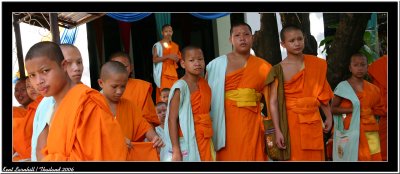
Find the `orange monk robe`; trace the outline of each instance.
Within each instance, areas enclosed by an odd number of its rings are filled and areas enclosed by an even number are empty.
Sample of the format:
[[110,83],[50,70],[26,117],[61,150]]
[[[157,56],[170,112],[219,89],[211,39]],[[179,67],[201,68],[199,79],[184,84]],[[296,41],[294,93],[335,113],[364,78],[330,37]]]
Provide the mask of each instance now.
[[322,104],[328,105],[329,100],[333,97],[333,93],[329,84],[326,79],[327,65],[324,60],[311,55],[304,55],[304,69],[297,73],[288,81],[284,82],[284,86],[286,106],[290,139],[291,156],[290,160],[297,161],[321,161],[325,160],[323,135],[322,120],[318,107]]
[[[387,112],[387,72],[388,74],[387,67],[387,55],[384,55],[371,64],[368,68],[368,72],[369,74],[372,78],[372,83],[380,88],[381,96],[381,102],[383,102],[386,112]],[[383,162],[387,160],[387,113],[384,114],[385,115],[381,115],[379,122],[379,129],[380,143],[382,158]]]
[[43,161],[113,161],[126,160],[127,151],[127,147],[125,143],[125,139],[118,121],[113,117],[111,112],[104,97],[97,91],[88,87],[83,84],[78,84],[69,90],[59,105],[53,116],[49,129],[47,140],[47,146],[43,151],[45,156]]
[[213,134],[212,129],[212,124],[210,115],[211,95],[211,90],[207,82],[203,78],[199,78],[198,84],[199,90],[195,91],[191,95],[191,103],[192,111],[194,119],[194,124],[196,139],[201,161],[212,161],[211,143],[212,139],[211,138]]
[[[379,88],[376,86],[364,80],[363,85],[363,91],[355,93],[360,101],[360,134],[358,160],[361,161],[382,161],[381,153],[370,154],[370,151],[367,138],[365,135],[365,132],[374,131],[379,131],[379,126],[376,119],[374,115],[382,115],[386,113],[383,103],[381,101]],[[351,123],[351,119],[352,115],[351,114],[347,114],[344,120],[344,128],[348,129]],[[350,105],[348,100],[342,100],[340,107],[347,107]]]
[[[156,100],[157,102],[161,101],[160,98],[160,93],[163,88],[171,88],[173,85],[178,79],[178,75],[176,70],[178,66],[176,62],[170,59],[165,59],[167,60],[164,60],[162,65],[161,80],[160,88],[157,88],[156,95]],[[169,43],[169,48],[165,48],[163,45],[163,56],[166,56],[170,54],[177,54],[179,59],[181,59],[181,52],[179,51],[179,47],[176,43],[171,41],[170,45]]]
[[[225,98],[225,112],[226,134],[226,138],[225,147],[218,151],[217,152],[217,161],[234,161],[238,160],[243,161],[264,161],[265,159],[264,133],[261,128],[262,123],[260,117],[261,113],[260,106],[260,102],[258,101],[256,106],[237,107],[236,101]],[[255,89],[257,93],[262,93],[264,88],[267,75],[271,69],[271,65],[262,59],[251,55],[247,61],[246,67],[237,70],[226,75],[225,80],[225,92],[231,90],[235,90],[239,88],[248,88]]]
[[[156,149],[151,147],[154,145],[150,142],[148,142],[142,146],[148,146],[148,148],[138,145],[133,143],[136,142],[143,141],[145,137],[146,132],[153,128],[151,126],[144,118],[143,119],[141,110],[137,107],[130,101],[122,97],[119,103],[118,102],[116,113],[116,117],[122,129],[123,133],[125,137],[130,139],[133,145],[132,149],[128,151],[127,161],[137,160],[139,158],[136,156],[144,155],[148,160],[148,156],[153,157],[153,160],[159,160]],[[139,155],[132,152],[141,152]]]
[[14,141],[16,146],[15,150],[18,154],[18,157],[13,160],[24,159],[26,159],[31,157],[31,142],[33,127],[33,122],[36,110],[40,102],[43,98],[43,96],[39,95],[38,96],[38,97],[27,106],[26,114],[22,117],[15,119],[16,125],[13,136],[14,136]]
[[[22,107],[13,107],[13,135],[12,133],[13,137],[13,153],[20,151],[23,151],[24,147],[24,139],[22,134],[21,136],[22,131],[19,131],[24,129],[24,121],[25,121],[24,117],[26,116],[27,110]],[[13,157],[13,161],[17,161],[23,159],[18,156]]]
[[156,109],[155,109],[153,101],[151,97],[152,92],[152,88],[151,83],[142,80],[129,78],[124,92],[122,98],[128,99],[129,100],[141,110],[143,114],[143,118],[144,118],[150,123],[154,125],[152,126],[157,126],[161,123],[160,122],[156,113]]

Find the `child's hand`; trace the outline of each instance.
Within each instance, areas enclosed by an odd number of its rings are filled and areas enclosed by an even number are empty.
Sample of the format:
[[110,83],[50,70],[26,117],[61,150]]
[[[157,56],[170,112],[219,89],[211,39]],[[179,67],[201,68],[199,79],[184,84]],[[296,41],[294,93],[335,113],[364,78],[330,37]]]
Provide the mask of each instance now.
[[153,148],[159,148],[164,147],[164,144],[162,140],[159,136],[154,136],[152,140],[153,146]]
[[130,139],[129,139],[125,137],[125,142],[129,150],[130,149],[132,148],[132,147]]
[[175,54],[169,54],[169,57],[170,59],[175,61],[175,62],[179,61],[179,59],[177,55]]
[[182,161],[182,155],[180,151],[173,151],[172,156],[172,161]]

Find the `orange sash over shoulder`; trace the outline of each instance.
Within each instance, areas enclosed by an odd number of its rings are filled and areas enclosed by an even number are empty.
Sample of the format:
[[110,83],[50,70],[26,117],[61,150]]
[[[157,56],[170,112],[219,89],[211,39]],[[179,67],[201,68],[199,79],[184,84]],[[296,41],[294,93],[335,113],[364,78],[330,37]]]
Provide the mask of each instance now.
[[194,123],[196,136],[196,140],[201,160],[202,161],[212,161],[211,142],[211,138],[213,134],[211,118],[209,113],[210,109],[211,101],[211,90],[206,81],[201,77],[198,82],[199,90],[195,91],[196,92],[191,93],[191,103],[192,111],[194,119]]
[[160,123],[157,116],[153,101],[151,97],[152,92],[152,88],[151,83],[142,80],[129,78],[126,88],[122,97],[129,100],[134,104],[140,109],[141,109],[143,116],[147,121],[157,127]]

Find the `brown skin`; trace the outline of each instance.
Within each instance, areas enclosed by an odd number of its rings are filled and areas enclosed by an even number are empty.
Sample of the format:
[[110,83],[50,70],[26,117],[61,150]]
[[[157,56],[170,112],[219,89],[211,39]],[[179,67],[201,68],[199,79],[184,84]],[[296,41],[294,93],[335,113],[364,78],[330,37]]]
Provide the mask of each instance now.
[[82,75],[83,71],[84,70],[82,57],[79,50],[77,48],[70,46],[60,46],[64,56],[64,58],[67,62],[67,71],[69,76],[74,83],[78,83],[81,82]]
[[[352,74],[352,76],[347,80],[352,87],[356,92],[364,90],[363,89],[363,85],[364,77],[368,71],[367,60],[365,56],[352,56],[351,59],[350,66],[349,64],[349,69]],[[340,97],[335,95],[332,102],[332,113],[336,115],[347,114],[352,113],[352,108],[344,108],[340,107],[340,104],[343,98]]]
[[32,100],[36,100],[37,96],[39,95],[32,85],[31,84],[29,79],[27,79],[26,82],[26,87],[27,93],[30,99]]
[[164,128],[165,119],[166,115],[167,107],[166,105],[159,105],[161,106],[157,106],[156,109],[157,114],[158,118],[160,121],[160,127],[163,128]]
[[226,70],[226,74],[227,74],[234,71],[244,67],[247,62],[247,61],[250,56],[250,50],[252,46],[253,41],[253,37],[251,32],[249,28],[245,25],[240,25],[233,28],[229,40],[230,42],[233,46],[233,51],[227,54],[228,60],[227,68]]
[[22,80],[17,81],[17,82],[14,89],[14,95],[17,100],[22,106],[22,107],[26,109],[30,102],[31,104],[32,100],[28,95],[27,89],[26,86],[26,79]]
[[[304,68],[304,58],[302,52],[304,48],[304,38],[303,33],[299,30],[289,30],[284,33],[285,36],[284,39],[281,43],[282,47],[287,48],[287,57],[281,63],[284,75],[284,81],[288,81],[296,74]],[[273,81],[270,92],[270,98],[271,114],[274,126],[276,131],[275,133],[277,146],[281,149],[286,149],[286,147],[282,133],[280,129],[279,122],[278,103],[277,92],[277,88],[278,84]],[[323,132],[328,133],[332,126],[332,115],[329,106],[321,103],[320,106],[326,116],[326,121],[325,119],[324,125]]]
[[161,91],[160,98],[161,96],[161,101],[167,103],[168,101],[169,91],[163,91],[162,93]]
[[[172,40],[173,30],[171,26],[168,26],[163,29],[161,33],[163,35],[163,39],[160,41],[162,45],[164,48],[168,48]],[[167,56],[158,57],[157,52],[157,50],[154,46],[153,51],[153,63],[162,62],[167,59],[170,59],[176,61],[174,62],[178,62],[179,60],[178,55],[173,53],[171,54],[165,55]]]

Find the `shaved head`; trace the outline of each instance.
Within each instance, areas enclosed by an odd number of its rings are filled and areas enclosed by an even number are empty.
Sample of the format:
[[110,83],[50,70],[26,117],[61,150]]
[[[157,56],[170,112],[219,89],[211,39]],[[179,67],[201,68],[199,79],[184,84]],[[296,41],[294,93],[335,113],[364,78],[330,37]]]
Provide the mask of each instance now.
[[109,61],[102,66],[101,71],[100,78],[105,81],[106,80],[111,76],[116,74],[120,74],[122,73],[128,75],[128,73],[125,66],[121,63],[117,61]]
[[30,48],[26,55],[25,61],[27,61],[37,57],[46,57],[51,60],[57,62],[57,64],[61,66],[62,61],[64,60],[64,57],[59,45],[53,42],[48,41],[44,41],[35,44]]

